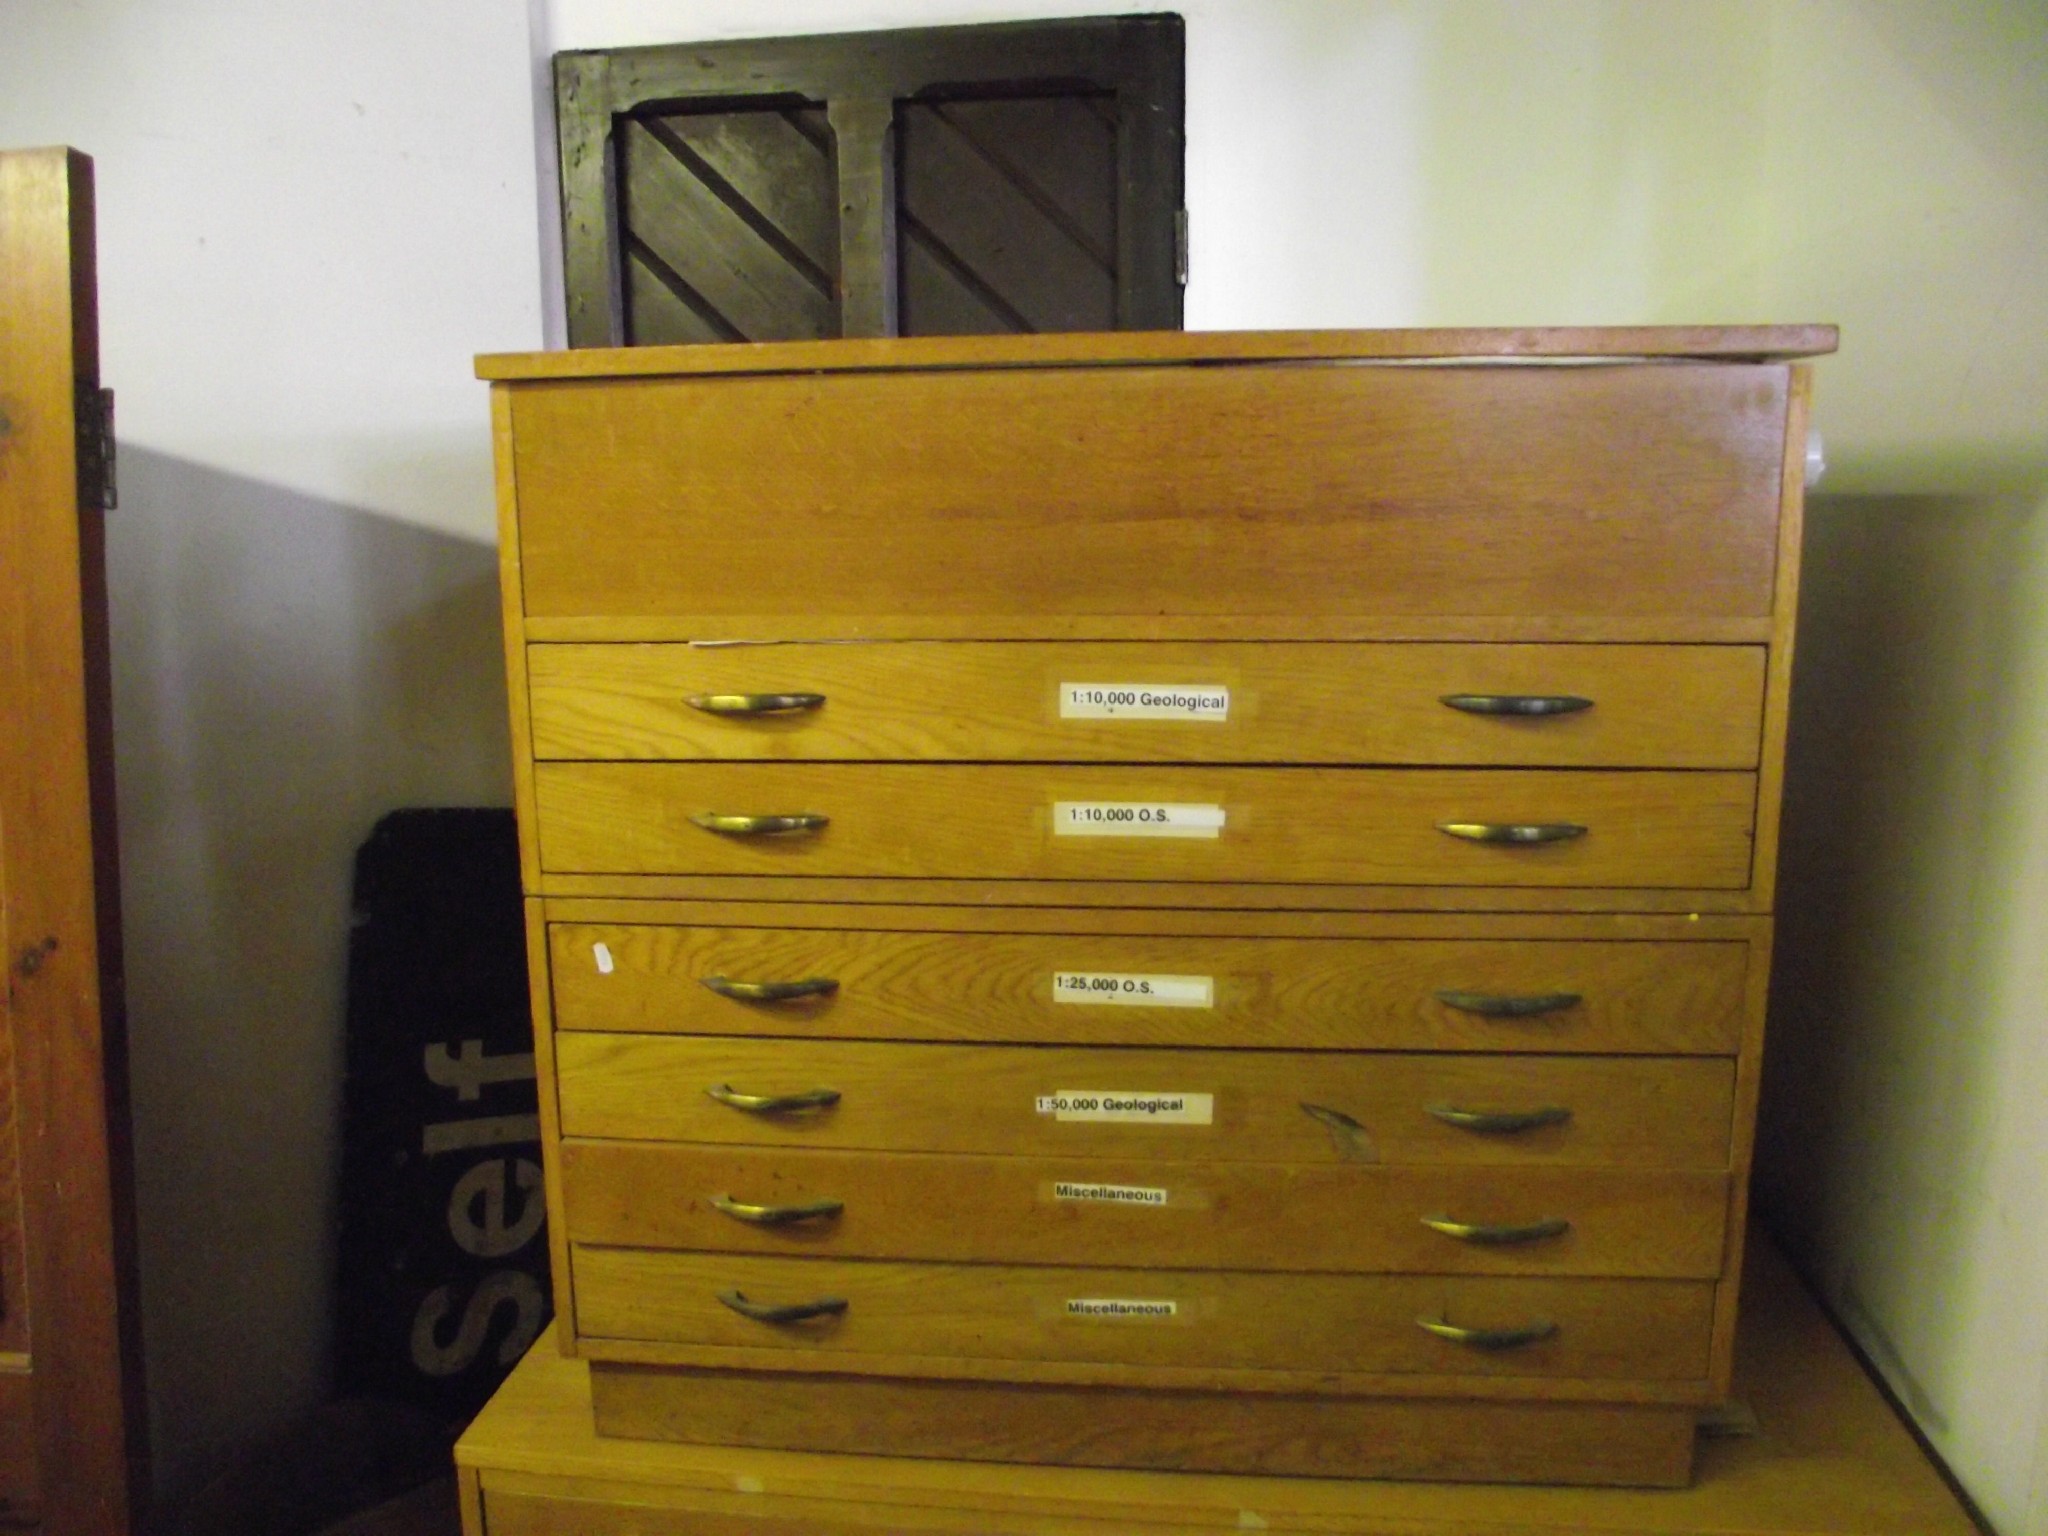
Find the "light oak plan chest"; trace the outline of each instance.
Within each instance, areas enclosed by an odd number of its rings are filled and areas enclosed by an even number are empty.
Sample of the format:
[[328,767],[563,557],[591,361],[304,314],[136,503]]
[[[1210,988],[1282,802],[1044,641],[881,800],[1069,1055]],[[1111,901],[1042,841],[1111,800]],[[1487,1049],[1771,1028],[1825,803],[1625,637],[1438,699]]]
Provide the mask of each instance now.
[[561,1347],[590,1361],[598,1431],[621,1436],[903,1455],[1245,1472],[1660,1484],[1688,1478],[1696,1413],[1727,1392],[1766,986],[1806,432],[1807,365],[1835,339],[1822,328],[1068,336],[593,351],[482,360],[494,391],[509,666]]

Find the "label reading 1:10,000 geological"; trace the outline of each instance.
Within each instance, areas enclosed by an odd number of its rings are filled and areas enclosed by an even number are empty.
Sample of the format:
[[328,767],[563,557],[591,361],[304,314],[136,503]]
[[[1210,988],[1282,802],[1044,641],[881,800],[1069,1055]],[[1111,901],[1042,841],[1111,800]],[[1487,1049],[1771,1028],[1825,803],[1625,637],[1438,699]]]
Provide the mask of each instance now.
[[1175,685],[1069,682],[1060,684],[1059,709],[1061,719],[1122,720],[1192,720],[1222,722],[1228,719],[1230,700],[1229,687],[1218,685]]

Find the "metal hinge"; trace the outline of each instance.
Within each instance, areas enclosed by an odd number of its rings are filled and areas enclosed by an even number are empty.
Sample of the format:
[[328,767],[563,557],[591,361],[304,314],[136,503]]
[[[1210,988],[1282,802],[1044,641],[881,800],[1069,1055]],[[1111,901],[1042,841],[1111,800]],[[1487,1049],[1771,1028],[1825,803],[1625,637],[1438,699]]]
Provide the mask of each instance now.
[[77,385],[74,408],[77,437],[77,466],[80,504],[112,512],[117,506],[116,451],[114,423],[114,392],[82,380]]
[[1189,279],[1189,217],[1187,208],[1177,209],[1174,216],[1175,242],[1175,279],[1180,286],[1186,286]]

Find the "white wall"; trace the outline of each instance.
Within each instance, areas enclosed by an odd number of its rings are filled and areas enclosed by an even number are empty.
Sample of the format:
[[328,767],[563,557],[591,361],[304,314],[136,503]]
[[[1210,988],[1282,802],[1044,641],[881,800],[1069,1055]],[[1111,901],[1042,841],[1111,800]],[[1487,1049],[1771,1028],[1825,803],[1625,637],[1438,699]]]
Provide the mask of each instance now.
[[[2005,1536],[2048,1534],[2048,1143],[2032,1110],[2048,1087],[2040,934],[2048,913],[2048,613],[2048,348],[2048,16],[2034,0],[1187,0],[1191,326],[1839,320],[1846,339],[1819,386],[1834,472],[1811,513],[1810,599],[1802,636],[1765,1195],[1865,1341]],[[75,142],[99,157],[107,372],[120,391],[129,485],[115,529],[116,624],[153,1421],[175,1472],[309,1400],[317,1388],[348,850],[384,806],[503,798],[490,601],[488,437],[468,354],[535,342],[549,214],[537,198],[533,70],[551,49],[1114,10],[1013,0],[530,0],[446,0],[437,6],[0,0],[0,143]]]
[[529,37],[525,11],[494,0],[283,6],[252,0],[0,0],[0,145],[71,142],[96,158],[103,363],[118,400],[122,505],[108,526],[146,1361],[159,1482],[179,1488],[318,1400],[324,1388],[350,858],[377,816],[403,804],[506,803],[509,781],[497,628],[487,401],[469,366],[475,350],[537,345],[540,321]]

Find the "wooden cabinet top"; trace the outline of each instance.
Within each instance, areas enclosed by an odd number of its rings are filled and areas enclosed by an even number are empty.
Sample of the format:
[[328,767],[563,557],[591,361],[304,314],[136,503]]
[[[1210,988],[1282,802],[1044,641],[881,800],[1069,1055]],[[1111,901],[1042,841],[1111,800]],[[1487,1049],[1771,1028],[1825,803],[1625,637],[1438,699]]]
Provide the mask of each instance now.
[[1663,359],[1782,361],[1831,353],[1837,346],[1837,329],[1829,325],[1719,327],[1683,326],[1232,332],[1141,331],[1017,336],[899,338],[592,349],[483,355],[476,362],[477,377],[493,381],[908,369],[1299,361],[1539,361]]

